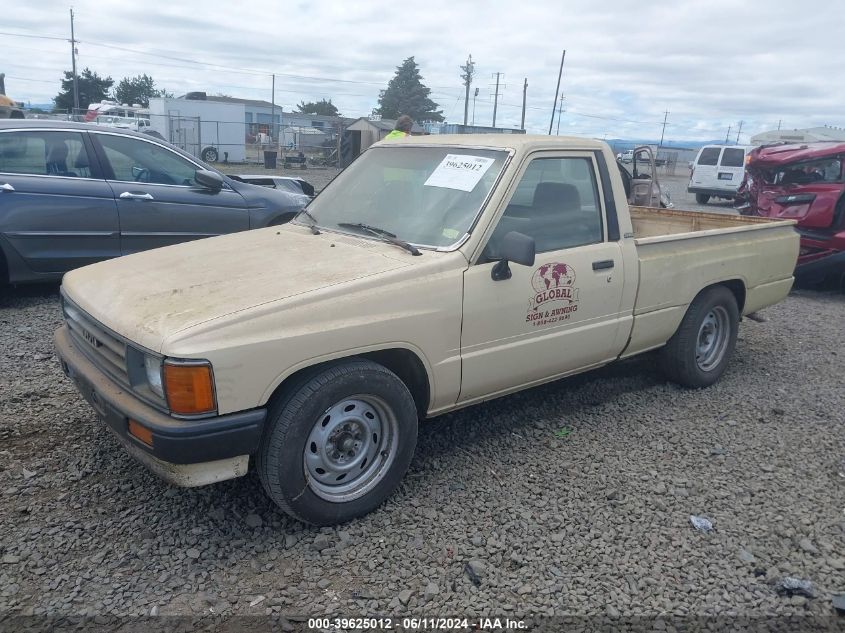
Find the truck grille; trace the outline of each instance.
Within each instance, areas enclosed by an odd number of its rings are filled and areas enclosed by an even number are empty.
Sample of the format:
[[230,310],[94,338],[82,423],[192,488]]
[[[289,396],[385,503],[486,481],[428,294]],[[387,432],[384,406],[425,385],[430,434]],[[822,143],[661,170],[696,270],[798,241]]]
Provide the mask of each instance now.
[[72,338],[78,349],[88,357],[97,367],[105,372],[122,384],[129,386],[129,381],[126,358],[127,347],[124,341],[111,332],[65,298],[63,302],[63,309],[64,317]]

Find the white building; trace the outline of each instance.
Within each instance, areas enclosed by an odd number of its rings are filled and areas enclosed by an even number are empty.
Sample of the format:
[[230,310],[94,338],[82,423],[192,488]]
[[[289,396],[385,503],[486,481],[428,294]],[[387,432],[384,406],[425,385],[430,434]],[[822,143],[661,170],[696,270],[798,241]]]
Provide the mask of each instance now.
[[774,130],[761,133],[751,137],[750,144],[757,146],[766,144],[782,142],[789,143],[807,143],[823,141],[828,141],[845,142],[845,128],[824,126],[818,127],[801,129],[785,130]]

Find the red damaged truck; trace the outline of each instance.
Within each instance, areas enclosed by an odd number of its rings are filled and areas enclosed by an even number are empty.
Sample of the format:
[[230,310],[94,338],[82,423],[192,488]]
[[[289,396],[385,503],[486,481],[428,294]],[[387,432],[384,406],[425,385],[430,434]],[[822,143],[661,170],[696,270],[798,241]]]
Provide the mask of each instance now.
[[801,236],[800,249],[795,276],[809,282],[821,281],[829,277],[845,279],[845,151],[845,142],[817,142],[805,144],[783,144],[763,146],[755,149],[748,155],[745,176],[738,192],[739,212],[745,215],[797,220],[797,229]]

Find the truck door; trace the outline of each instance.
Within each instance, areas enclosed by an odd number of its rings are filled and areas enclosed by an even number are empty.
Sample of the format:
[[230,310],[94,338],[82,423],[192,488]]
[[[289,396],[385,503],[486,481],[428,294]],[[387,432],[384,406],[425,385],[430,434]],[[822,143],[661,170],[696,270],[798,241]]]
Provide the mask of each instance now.
[[[619,241],[609,241],[595,155],[589,152],[539,153],[524,166],[517,185],[477,261],[465,272],[463,322],[461,342],[462,380],[459,402],[469,401],[607,362],[617,356],[625,342],[620,339],[621,306],[623,295],[623,259]],[[533,267],[510,264],[511,277],[497,282],[491,276],[503,236],[512,230],[523,233],[535,239],[536,259]]]

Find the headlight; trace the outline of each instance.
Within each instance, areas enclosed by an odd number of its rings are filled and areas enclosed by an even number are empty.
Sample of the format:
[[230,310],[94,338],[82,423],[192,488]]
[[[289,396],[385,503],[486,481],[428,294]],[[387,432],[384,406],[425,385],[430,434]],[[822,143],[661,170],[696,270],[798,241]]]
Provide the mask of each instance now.
[[159,397],[164,398],[164,391],[162,381],[162,374],[161,359],[156,357],[145,355],[144,360],[144,364],[147,384],[152,391]]

